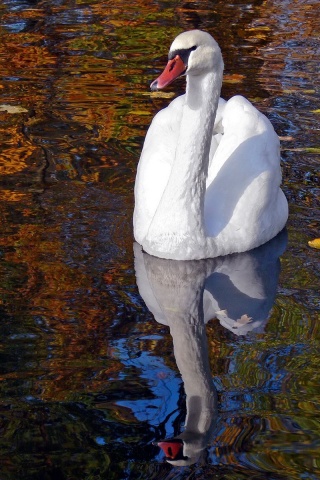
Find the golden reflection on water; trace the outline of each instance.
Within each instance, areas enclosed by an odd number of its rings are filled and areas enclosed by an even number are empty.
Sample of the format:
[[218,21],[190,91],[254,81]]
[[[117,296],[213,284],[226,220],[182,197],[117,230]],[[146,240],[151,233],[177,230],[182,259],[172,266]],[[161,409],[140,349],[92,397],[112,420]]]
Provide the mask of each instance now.
[[[163,377],[176,368],[170,353],[171,344],[166,331],[149,317],[137,295],[132,267],[132,236],[131,223],[134,174],[145,132],[155,112],[169,103],[171,95],[184,92],[184,79],[159,96],[149,92],[149,85],[164,65],[170,41],[183,29],[202,28],[211,32],[221,45],[226,66],[223,95],[227,98],[237,93],[247,96],[272,119],[278,133],[282,138],[284,184],[291,208],[289,224],[289,249],[282,259],[280,290],[266,332],[256,341],[239,343],[214,320],[208,327],[212,373],[222,385],[222,411],[236,390],[241,418],[223,411],[226,421],[220,440],[223,445],[241,444],[243,437],[261,435],[247,459],[264,471],[278,471],[295,479],[301,473],[315,475],[320,471],[316,458],[318,427],[312,419],[319,405],[316,395],[318,365],[317,354],[319,331],[316,320],[319,306],[318,252],[308,249],[307,240],[318,235],[319,197],[318,74],[319,56],[317,3],[313,0],[233,2],[199,0],[195,2],[105,2],[80,0],[75,2],[5,2],[0,9],[0,56],[1,62],[0,105],[22,106],[27,112],[13,113],[0,111],[0,219],[1,278],[0,303],[6,319],[3,328],[11,332],[12,340],[1,344],[6,359],[13,347],[18,354],[6,363],[1,392],[6,404],[26,394],[50,402],[79,400],[90,393],[104,392],[107,385],[137,397],[149,394],[145,381],[134,375],[115,339],[126,338],[129,353],[138,355],[145,351],[155,358],[166,356]],[[114,401],[98,398],[94,404],[122,423],[136,424],[135,412],[117,403],[119,393]],[[279,384],[282,390],[270,394],[266,386],[271,374],[263,369],[264,355],[269,356],[276,372],[284,372]],[[220,454],[221,463],[237,465],[241,462],[234,452]],[[301,435],[308,455],[295,454],[291,444]],[[298,434],[285,421],[287,416],[298,417]],[[146,335],[159,335],[161,340],[141,341]],[[236,359],[233,375],[229,370],[232,358]]]

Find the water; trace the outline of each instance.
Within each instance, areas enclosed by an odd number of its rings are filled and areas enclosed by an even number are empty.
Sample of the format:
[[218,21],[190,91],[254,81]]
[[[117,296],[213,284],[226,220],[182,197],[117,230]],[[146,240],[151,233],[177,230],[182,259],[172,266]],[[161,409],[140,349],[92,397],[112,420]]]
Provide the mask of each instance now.
[[[0,402],[0,475],[2,479],[209,479],[316,479],[320,477],[319,426],[319,251],[310,248],[307,241],[319,236],[319,26],[316,0],[232,2],[128,2],[6,0],[0,7],[1,63],[0,104],[5,106],[0,113],[0,241],[1,301],[0,346],[1,365]],[[251,99],[271,119],[282,140],[284,190],[291,206],[287,234],[258,252],[207,262],[182,264],[154,260],[143,256],[137,247],[135,265],[131,222],[135,171],[145,133],[154,113],[184,89],[183,79],[167,89],[167,95],[152,95],[147,87],[164,65],[169,44],[178,32],[194,27],[209,30],[221,45],[226,66],[223,97],[240,93]],[[193,414],[202,424],[200,436],[187,442],[191,460],[186,466],[170,465],[155,442],[190,431]],[[205,286],[204,319],[196,294]],[[195,326],[189,318],[191,299],[197,307]],[[255,322],[237,321],[242,311],[249,312]],[[170,336],[168,325],[173,309],[177,320]],[[219,305],[219,318],[212,318],[211,310]],[[182,291],[179,287],[180,278],[186,278]]]

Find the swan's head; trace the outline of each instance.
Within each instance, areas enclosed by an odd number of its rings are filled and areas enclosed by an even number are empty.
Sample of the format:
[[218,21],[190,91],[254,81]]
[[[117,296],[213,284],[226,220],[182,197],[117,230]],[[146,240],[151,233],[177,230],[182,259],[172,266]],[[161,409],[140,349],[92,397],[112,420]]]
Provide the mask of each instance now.
[[184,74],[193,76],[202,75],[211,71],[223,69],[223,62],[221,52],[217,43],[209,33],[198,30],[193,30],[184,32],[177,36],[171,45],[168,57],[168,63],[163,72],[149,87],[153,90],[161,89],[168,85],[176,78]]

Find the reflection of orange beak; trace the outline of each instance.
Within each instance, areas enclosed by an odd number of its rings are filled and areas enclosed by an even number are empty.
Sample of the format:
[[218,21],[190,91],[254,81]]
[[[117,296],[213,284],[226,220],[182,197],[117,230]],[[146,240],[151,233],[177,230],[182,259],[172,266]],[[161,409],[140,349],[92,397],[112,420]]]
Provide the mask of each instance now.
[[165,454],[166,458],[169,460],[177,460],[183,458],[183,444],[182,440],[178,439],[171,439],[173,440],[165,441],[160,441],[157,445],[162,449]]
[[168,61],[167,65],[162,73],[156,80],[151,83],[150,87],[153,91],[161,89],[165,87],[174,81],[177,77],[181,75],[185,72],[187,67],[182,60],[178,54],[174,58]]

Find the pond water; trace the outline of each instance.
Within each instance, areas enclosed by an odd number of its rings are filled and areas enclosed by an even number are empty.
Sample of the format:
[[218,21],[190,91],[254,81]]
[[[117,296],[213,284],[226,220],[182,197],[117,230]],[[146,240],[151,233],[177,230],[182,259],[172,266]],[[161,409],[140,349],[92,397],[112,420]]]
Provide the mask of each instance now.
[[[308,241],[319,236],[319,17],[317,0],[190,1],[54,0],[4,0],[0,6],[1,66],[0,89],[0,304],[1,312],[0,335],[0,478],[4,480],[29,479],[319,479],[320,473],[319,251],[308,246]],[[222,97],[243,94],[270,118],[282,141],[283,188],[291,206],[287,232],[254,252],[201,262],[168,262],[146,256],[132,240],[133,189],[136,167],[146,130],[154,114],[185,88],[183,78],[160,95],[151,94],[148,86],[164,66],[169,45],[177,33],[193,27],[208,30],[220,43],[226,65]],[[156,445],[162,439],[175,439],[182,434],[185,444],[184,457],[177,462],[166,461],[164,452],[181,448],[179,442]]]

